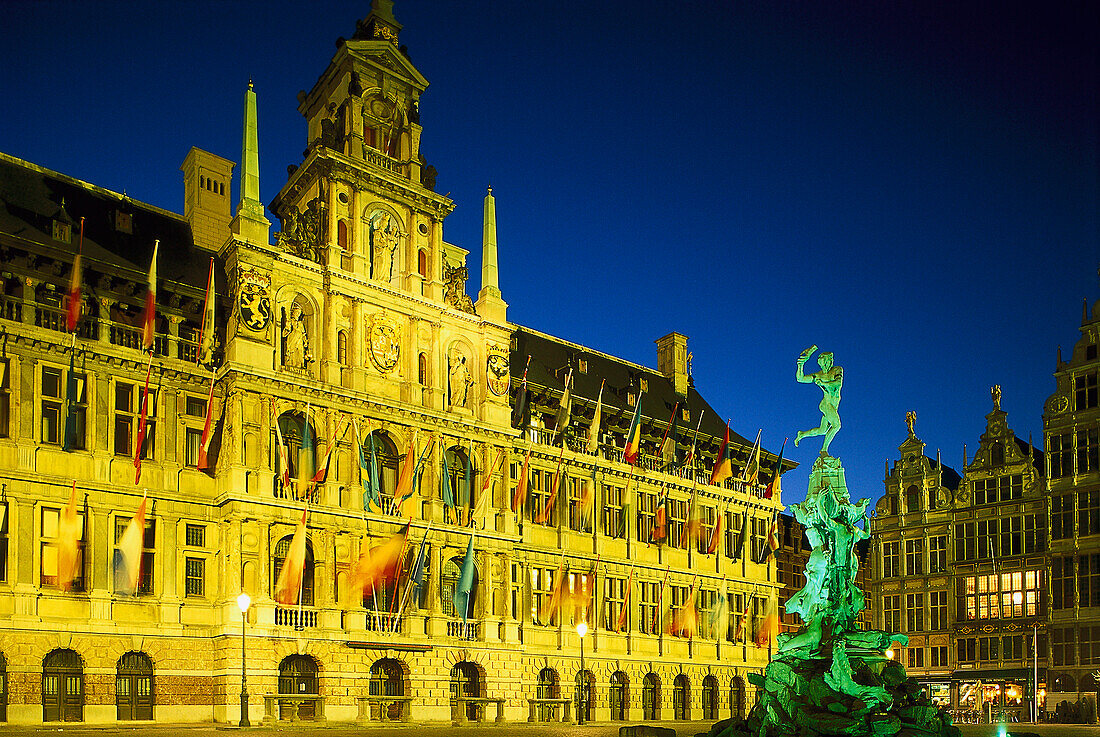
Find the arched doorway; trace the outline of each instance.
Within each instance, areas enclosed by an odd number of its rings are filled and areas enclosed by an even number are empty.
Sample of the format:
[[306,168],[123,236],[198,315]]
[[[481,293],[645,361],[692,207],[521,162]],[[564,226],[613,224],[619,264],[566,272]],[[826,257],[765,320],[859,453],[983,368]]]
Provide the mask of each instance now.
[[47,654],[43,661],[43,680],[42,689],[43,721],[83,721],[84,693],[83,666],[80,657],[75,651],[68,649],[58,649]]
[[[283,695],[301,697],[318,695],[317,663],[311,658],[303,655],[293,655],[284,658],[279,667],[278,694]],[[299,702],[288,699],[280,701],[280,720],[294,719],[313,720],[316,716],[316,702],[310,699]]]
[[[405,696],[404,671],[400,662],[394,659],[384,658],[374,662],[370,669],[369,695],[374,696],[401,697]],[[400,702],[386,704],[386,719],[392,721],[401,719],[403,715],[404,704]],[[381,704],[372,716],[381,719]]]
[[703,719],[708,720],[717,720],[718,716],[718,679],[713,675],[707,675],[702,682],[702,691],[701,695],[703,715]]
[[642,695],[643,719],[648,720],[656,720],[660,718],[661,705],[660,700],[660,678],[654,673],[650,672],[643,678]]
[[140,720],[153,720],[154,700],[153,665],[151,660],[145,653],[132,651],[123,655],[116,664],[116,697],[117,719],[121,721]]
[[[483,696],[484,684],[480,669],[473,663],[468,661],[462,661],[454,665],[451,671],[450,691],[452,700],[463,697],[479,698]],[[476,703],[465,703],[466,720],[475,721],[480,721],[481,705]]]
[[610,717],[611,721],[626,721],[626,715],[628,699],[628,680],[626,674],[621,671],[617,671],[610,677],[609,690],[609,695]]
[[[539,672],[536,684],[536,699],[560,699],[559,677],[557,671],[551,668],[544,668]],[[537,709],[537,720],[541,722],[557,721],[558,707],[554,704],[543,704],[539,703]]]
[[593,706],[595,692],[595,679],[593,674],[588,670],[577,672],[575,680],[574,696],[578,721],[583,717],[583,722],[592,722]]
[[732,677],[730,684],[730,710],[731,718],[738,719],[742,717],[742,707],[744,691],[743,680],[739,677]]
[[681,673],[674,679],[673,694],[674,719],[679,720],[688,720],[690,709],[690,683],[686,674]]

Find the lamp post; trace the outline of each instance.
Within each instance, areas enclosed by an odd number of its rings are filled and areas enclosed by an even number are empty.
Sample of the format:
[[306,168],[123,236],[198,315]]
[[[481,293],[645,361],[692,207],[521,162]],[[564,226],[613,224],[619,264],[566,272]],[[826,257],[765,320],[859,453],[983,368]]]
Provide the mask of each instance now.
[[579,691],[577,705],[577,724],[583,724],[586,716],[587,696],[586,692],[587,680],[585,676],[584,655],[584,638],[587,633],[587,624],[583,621],[577,624],[576,629],[580,642],[580,671],[578,675],[579,682],[578,685]]
[[241,709],[239,727],[251,727],[248,717],[248,696],[246,684],[245,639],[245,633],[247,617],[247,611],[250,606],[251,602],[250,596],[243,591],[237,598],[237,603],[242,615],[242,689],[240,697],[240,703]]

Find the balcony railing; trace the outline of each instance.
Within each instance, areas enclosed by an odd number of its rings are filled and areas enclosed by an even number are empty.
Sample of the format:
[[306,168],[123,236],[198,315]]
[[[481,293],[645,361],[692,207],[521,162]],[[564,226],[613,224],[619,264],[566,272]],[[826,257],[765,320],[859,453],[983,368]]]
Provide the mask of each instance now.
[[[35,325],[38,327],[63,333],[67,332],[67,313],[63,310],[45,305],[35,305]],[[77,335],[84,339],[96,339],[98,335],[98,320],[84,318],[77,324]],[[7,308],[5,309],[4,318],[17,320],[21,319],[22,309],[14,311],[15,317],[9,317]]]
[[366,613],[366,623],[365,630],[370,631],[388,633],[394,632],[399,633],[402,631],[402,619],[396,613],[384,612],[375,612],[371,611]]
[[292,627],[297,630],[317,627],[318,611],[312,608],[275,606],[275,625]]
[[4,295],[0,297],[0,317],[7,320],[18,321],[22,321],[22,300]]
[[391,172],[398,175],[404,175],[404,165],[400,162],[372,148],[367,148],[365,152],[365,157],[368,163]]
[[478,637],[480,625],[478,622],[471,621],[463,622],[460,620],[452,620],[447,622],[447,636],[458,639],[472,641],[479,639]]

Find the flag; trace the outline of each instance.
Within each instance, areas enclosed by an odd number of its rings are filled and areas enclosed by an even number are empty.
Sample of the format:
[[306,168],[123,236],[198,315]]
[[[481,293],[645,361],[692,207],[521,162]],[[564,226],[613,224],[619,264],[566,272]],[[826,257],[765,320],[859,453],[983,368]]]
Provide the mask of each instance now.
[[737,628],[734,635],[734,641],[745,641],[748,630],[748,622],[752,598],[751,594],[745,596],[745,605],[743,610],[739,617]]
[[568,427],[571,417],[571,407],[572,401],[571,392],[572,370],[571,368],[566,377],[564,389],[555,418],[555,436],[564,438],[564,432]]
[[716,463],[712,473],[710,485],[718,485],[733,475],[732,466],[732,448],[729,441],[729,424],[727,421],[724,438],[716,458]]
[[686,599],[673,616],[669,630],[669,634],[680,637],[693,638],[697,628],[698,618],[695,600],[695,591],[696,581],[694,581]]
[[472,459],[473,449],[471,440],[470,448],[465,460],[464,479],[464,487],[462,491],[460,508],[463,515],[472,515],[472,477]]
[[769,599],[768,608],[765,615],[762,620],[756,636],[755,644],[761,648],[768,648],[774,643],[779,632],[779,621],[776,603],[775,599]]
[[77,406],[83,397],[86,379],[79,377],[75,370],[75,342],[70,357],[70,365],[66,380],[66,409],[65,422],[63,430],[63,450],[70,451],[81,445],[81,429],[79,425],[80,414],[77,410]]
[[518,517],[516,518],[521,518],[526,504],[529,473],[529,464],[531,453],[529,449],[526,454],[522,468],[513,497],[512,504],[512,509]]
[[666,575],[662,582],[653,616],[651,634],[657,634],[659,630],[658,626],[663,616],[663,595],[668,578],[669,572],[669,567],[666,567]]
[[682,530],[680,545],[681,548],[687,549],[692,542],[701,539],[702,535],[702,525],[701,512],[697,503],[697,489],[693,486],[692,495],[689,502],[688,515]]
[[759,562],[762,564],[767,562],[768,558],[772,556],[779,548],[778,533],[778,513],[774,513],[768,531],[764,547]]
[[628,478],[626,488],[624,489],[623,498],[622,510],[619,516],[619,525],[616,533],[616,537],[624,539],[627,537],[628,525],[628,521],[633,505],[631,493],[632,487],[631,485],[634,480],[632,470]]
[[639,454],[641,434],[641,425],[640,421],[641,401],[642,393],[638,394],[634,414],[627,432],[623,454],[623,461],[631,465],[635,464]]
[[599,433],[602,415],[602,393],[605,381],[601,381],[601,385],[593,417],[588,429],[587,442],[587,451],[594,454],[598,448]]
[[148,281],[148,287],[143,324],[143,350],[148,351],[152,349],[155,330],[155,314],[157,279],[156,263],[159,246],[159,240],[155,240],[153,253],[147,277]]
[[660,445],[659,454],[666,468],[672,467],[675,463],[676,448],[678,440],[678,428],[677,430],[679,402],[676,402],[673,409],[669,423]]
[[578,507],[578,518],[582,531],[589,531],[594,512],[594,492],[597,484],[596,467],[594,466],[592,470],[591,483],[586,485],[580,498],[577,503]]
[[544,505],[537,518],[534,520],[536,524],[547,524],[550,520],[559,491],[561,485],[565,479],[565,471],[563,467],[563,463],[564,445],[562,450],[554,476],[554,479],[550,494],[547,498]]
[[759,475],[759,463],[760,441],[761,431],[758,431],[758,435],[741,474],[740,481],[747,485],[751,485],[757,482]]
[[475,571],[474,551],[473,547],[475,533],[471,531],[470,539],[452,600],[454,611],[460,615],[465,624],[469,615],[469,601],[472,590]]
[[76,483],[74,479],[68,503],[60,512],[57,536],[57,579],[58,587],[62,590],[69,590],[81,572],[81,565],[79,543],[81,536],[80,519],[77,513],[76,494]]
[[634,569],[633,562],[624,589],[624,596],[620,611],[615,627],[615,632],[622,632],[626,630],[628,623],[629,604],[632,590],[632,580]]
[[527,390],[527,376],[530,358],[528,354],[527,361],[521,383],[517,389],[515,403],[513,407],[511,418],[511,426],[518,429],[523,429],[525,425],[528,395]]
[[300,520],[293,535],[288,551],[277,579],[275,590],[275,601],[286,606],[298,604],[303,579],[306,550],[306,522],[308,511],[308,504],[303,510]]
[[134,451],[135,480],[135,484],[139,484],[141,473],[141,467],[142,453],[146,438],[149,386],[151,375],[151,354],[150,356],[145,383],[141,398],[141,403],[138,430]]
[[413,496],[419,489],[419,484],[422,477],[424,462],[430,454],[434,446],[435,442],[433,438],[429,436],[429,440],[417,459],[412,476],[412,481],[407,492],[400,496],[395,496],[395,514],[399,514],[404,502]]
[[200,470],[206,470],[208,467],[208,455],[213,433],[213,395],[215,376],[212,371],[210,386],[206,408],[206,416],[200,443],[196,467]]
[[781,450],[777,460],[773,474],[763,494],[763,498],[768,499],[772,499],[775,492],[781,492],[780,479],[782,471],[783,454],[785,449],[786,437],[781,447]]
[[279,421],[279,417],[275,417],[275,425],[280,465],[280,477],[284,491],[289,489],[291,482],[287,448],[282,435]]
[[656,541],[664,540],[667,532],[667,488],[660,496],[654,516],[654,527],[652,533],[652,539]]
[[[441,495],[445,506],[445,510],[449,509],[452,514],[457,514],[455,508],[455,501],[451,482],[450,473],[446,450],[442,450],[442,466]],[[440,442],[442,449],[443,443],[442,438]]]
[[540,624],[550,624],[560,609],[562,602],[562,591],[565,579],[564,570],[564,553],[555,576],[550,599],[546,600],[541,608],[539,609],[538,616]]
[[492,484],[504,455],[504,448],[502,447],[497,450],[496,455],[491,465],[487,470],[475,507],[471,513],[470,520],[470,524],[474,525],[477,519],[482,519],[485,515],[488,509],[492,494]]
[[354,425],[361,484],[364,488],[363,499],[363,508],[368,510],[372,502],[377,508],[381,505],[378,487],[378,477],[377,462],[372,432],[367,435],[370,447],[369,456],[365,455],[357,421]]
[[327,473],[333,452],[336,444],[338,440],[342,439],[342,433],[347,431],[345,426],[341,418],[337,420],[336,427],[326,443],[326,451],[322,462],[309,482],[313,485],[322,483],[327,477]]
[[[362,602],[364,592],[378,584],[391,585],[395,583],[400,572],[402,555],[412,522],[405,524],[403,529],[378,546],[370,547],[367,540],[363,540],[359,558],[353,566],[349,580],[350,604],[357,606]],[[423,543],[421,553],[424,554]],[[422,580],[423,569],[420,574]]]
[[310,411],[307,405],[306,415],[303,419],[303,427],[299,450],[297,468],[297,493],[304,496],[307,492],[315,472],[314,463],[315,445],[312,427],[309,420]]
[[723,529],[724,514],[720,511],[716,509],[715,511],[716,517],[713,529],[707,543],[706,554],[712,554],[716,553],[719,547]]
[[405,460],[402,466],[394,494],[394,499],[395,513],[399,513],[399,504],[398,499],[403,500],[411,496],[414,484],[414,474],[416,470],[417,461],[416,452],[416,433],[414,432],[413,436],[410,440]]
[[134,516],[129,522],[117,545],[114,555],[114,577],[116,593],[134,594],[137,590],[140,581],[147,498],[143,493],[143,497]]
[[746,511],[741,518],[741,526],[733,552],[732,559],[736,561],[740,560],[744,550],[750,522],[749,516]]
[[694,477],[694,465],[696,454],[698,436],[701,425],[702,418],[706,410],[700,410],[696,428],[693,437],[691,447],[683,465],[689,474]]
[[79,249],[74,259],[70,280],[70,285],[68,294],[66,314],[67,318],[66,323],[67,332],[73,332],[76,328],[82,309],[82,262],[81,258],[83,238],[84,218],[80,218],[80,234]]
[[413,587],[418,590],[422,588],[428,560],[427,557],[428,554],[427,541],[430,529],[430,525],[426,530],[412,568],[409,575],[410,582]]
[[714,639],[719,639],[723,631],[723,624],[728,624],[728,606],[727,597],[720,595],[716,597],[714,606],[710,610],[708,615],[707,626],[709,636]]
[[196,355],[196,362],[203,365],[212,363],[215,338],[215,300],[214,277],[214,260],[211,256],[209,269],[207,289],[204,304],[203,315]]

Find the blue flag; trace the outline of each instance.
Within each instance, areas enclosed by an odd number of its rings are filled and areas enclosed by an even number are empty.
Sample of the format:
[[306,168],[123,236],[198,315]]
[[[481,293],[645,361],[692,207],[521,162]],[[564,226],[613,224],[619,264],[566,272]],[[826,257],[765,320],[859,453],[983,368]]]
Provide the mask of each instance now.
[[422,587],[427,564],[427,556],[428,550],[426,545],[429,532],[427,529],[410,573],[410,581],[414,587],[418,590]]
[[78,416],[75,405],[79,402],[79,384],[75,370],[75,346],[70,357],[70,365],[67,375],[65,396],[66,400],[66,409],[62,443],[62,449],[68,451],[77,448],[81,441],[78,424]]
[[449,469],[449,465],[447,461],[447,453],[444,449],[443,454],[442,494],[443,500],[446,507],[453,510],[455,506],[455,502],[452,489]]
[[464,623],[467,621],[470,596],[472,591],[475,572],[473,546],[475,533],[471,532],[471,536],[452,600],[456,614],[460,615]]

